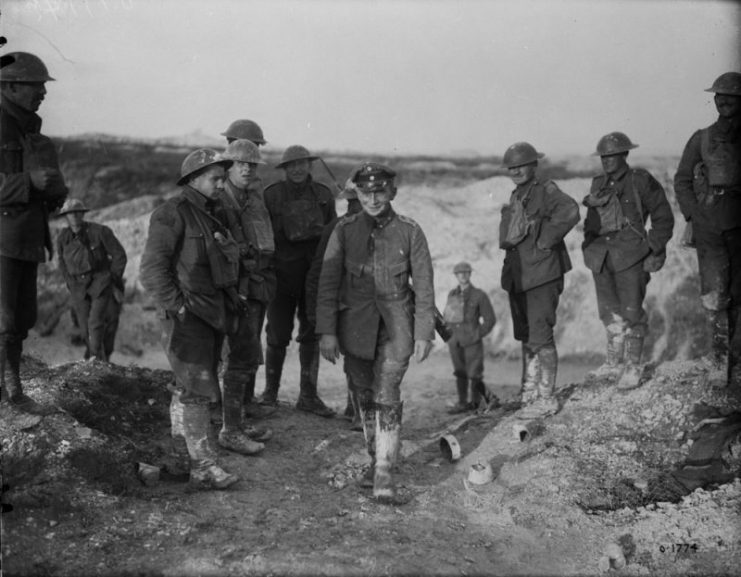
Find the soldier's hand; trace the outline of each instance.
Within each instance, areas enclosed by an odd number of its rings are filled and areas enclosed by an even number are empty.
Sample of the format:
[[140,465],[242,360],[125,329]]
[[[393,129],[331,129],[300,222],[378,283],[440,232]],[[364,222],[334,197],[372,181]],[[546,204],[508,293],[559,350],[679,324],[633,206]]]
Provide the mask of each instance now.
[[432,346],[432,341],[428,340],[415,340],[415,359],[417,363],[424,361],[428,356],[431,350]]
[[32,186],[39,191],[46,191],[54,183],[62,179],[57,169],[41,168],[40,169],[29,170],[29,174]]
[[335,335],[326,334],[321,336],[319,344],[321,354],[324,359],[334,364],[340,355],[338,340]]

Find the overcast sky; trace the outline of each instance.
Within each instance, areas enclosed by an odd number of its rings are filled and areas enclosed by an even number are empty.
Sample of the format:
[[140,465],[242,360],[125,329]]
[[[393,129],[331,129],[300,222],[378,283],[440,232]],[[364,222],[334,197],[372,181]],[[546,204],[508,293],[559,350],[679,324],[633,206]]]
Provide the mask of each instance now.
[[70,135],[93,132],[140,137],[178,136],[198,130],[216,138],[237,117],[259,121],[272,147],[301,143],[312,149],[402,153],[444,153],[464,151],[501,155],[510,143],[526,139],[548,154],[590,154],[600,136],[613,130],[625,131],[648,154],[679,154],[692,131],[716,119],[711,93],[703,92],[721,72],[741,69],[741,8],[737,2],[646,0],[520,0],[516,1],[384,0],[3,0],[0,27],[8,42],[2,51],[25,50],[41,56],[57,81],[48,83],[48,96],[40,111],[47,135]]

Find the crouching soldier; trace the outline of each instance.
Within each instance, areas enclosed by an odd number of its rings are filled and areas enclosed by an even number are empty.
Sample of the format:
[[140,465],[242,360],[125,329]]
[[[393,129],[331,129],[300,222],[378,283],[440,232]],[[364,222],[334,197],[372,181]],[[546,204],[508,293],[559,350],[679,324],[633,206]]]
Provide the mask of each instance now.
[[719,117],[713,124],[694,133],[685,146],[674,180],[676,195],[684,218],[692,224],[699,266],[702,306],[708,313],[712,326],[712,350],[708,360],[708,379],[711,385],[718,386],[732,385],[737,393],[741,393],[741,72],[727,72],[718,77],[707,91],[714,93],[714,101]]
[[[396,195],[393,170],[378,163],[363,163],[351,176],[364,212],[340,220],[332,233],[325,254],[320,276],[316,313],[321,355],[333,364],[342,352],[345,356],[346,368],[359,403],[367,449],[372,459],[371,468],[363,480],[364,486],[372,486],[374,497],[383,502],[399,502],[390,471],[399,453],[402,415],[400,386],[412,355],[420,362],[427,358],[434,338],[434,295],[432,262],[424,233],[416,222],[395,212],[390,204]],[[414,285],[415,300],[413,304],[410,279]]]
[[[482,399],[488,396],[483,380],[484,360],[483,337],[490,333],[496,322],[496,317],[490,301],[485,292],[473,286],[470,280],[472,269],[470,264],[466,262],[456,264],[453,271],[459,286],[449,292],[443,318],[452,332],[452,336],[448,343],[449,350],[454,369],[458,398],[458,403],[448,411],[451,415],[478,409]],[[469,382],[471,399],[469,403]]]
[[[592,272],[595,284],[599,314],[607,333],[607,351],[605,363],[588,376],[592,379],[618,379],[618,389],[630,389],[639,386],[642,371],[641,358],[647,326],[647,314],[642,306],[651,272],[656,272],[663,266],[666,256],[665,247],[672,235],[674,218],[663,188],[652,175],[643,169],[632,169],[627,162],[628,151],[638,147],[622,132],[611,132],[599,140],[595,154],[600,156],[604,174],[593,178],[589,195],[585,197],[583,204],[588,207],[584,228],[585,239],[582,246],[585,264]],[[647,231],[645,224],[650,216],[651,228]]]
[[515,339],[522,342],[523,368],[521,399],[524,406],[519,416],[526,418],[545,416],[558,412],[558,403],[554,395],[558,360],[553,331],[559,299],[564,286],[564,274],[571,269],[571,262],[563,238],[579,221],[579,205],[551,181],[541,182],[536,175],[538,160],[544,156],[527,142],[518,142],[509,147],[504,155],[503,162],[516,186],[509,203],[503,207],[500,229],[500,247],[506,250],[502,273],[502,288],[508,292]]
[[123,275],[127,261],[125,250],[110,228],[104,225],[84,220],[84,213],[89,210],[79,199],[68,199],[58,214],[66,216],[69,226],[61,231],[57,239],[57,251],[60,269],[71,295],[76,317],[86,345],[85,358],[93,357],[103,361],[108,361],[113,349],[120,310],[114,294],[114,289],[123,290]]
[[[173,431],[173,436],[181,432],[185,439],[191,460],[191,483],[199,488],[224,489],[239,480],[218,466],[215,452],[208,435],[210,423],[209,403],[218,401],[220,397],[217,369],[225,333],[239,306],[235,298],[238,273],[239,248],[217,217],[219,206],[213,198],[223,186],[225,167],[231,164],[211,149],[199,149],[188,155],[182,165],[178,185],[183,186],[182,192],[159,207],[152,213],[140,274],[142,284],[151,294],[158,307],[163,328],[163,345],[175,377],[175,388],[171,414],[173,429],[182,421],[182,431]],[[228,449],[243,453],[253,453],[265,447],[251,440],[239,429],[240,421],[225,410],[223,427],[219,435],[219,444]],[[232,406],[226,399],[224,405]]]

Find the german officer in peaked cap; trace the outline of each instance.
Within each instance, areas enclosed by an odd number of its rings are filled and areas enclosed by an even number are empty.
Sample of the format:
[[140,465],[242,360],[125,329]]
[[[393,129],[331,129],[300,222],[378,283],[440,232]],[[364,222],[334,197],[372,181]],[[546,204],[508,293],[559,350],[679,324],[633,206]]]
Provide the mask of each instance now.
[[434,336],[434,294],[432,262],[424,232],[416,222],[395,212],[390,204],[396,195],[395,172],[382,164],[366,162],[350,175],[363,211],[339,222],[332,233],[325,253],[320,276],[317,304],[317,333],[321,334],[320,347],[323,357],[333,363],[342,352],[358,399],[368,451],[372,458],[372,466],[363,480],[364,485],[373,487],[373,494],[379,501],[395,503],[400,501],[392,479],[391,470],[399,453],[402,412],[400,386],[413,354],[419,363],[428,356]]

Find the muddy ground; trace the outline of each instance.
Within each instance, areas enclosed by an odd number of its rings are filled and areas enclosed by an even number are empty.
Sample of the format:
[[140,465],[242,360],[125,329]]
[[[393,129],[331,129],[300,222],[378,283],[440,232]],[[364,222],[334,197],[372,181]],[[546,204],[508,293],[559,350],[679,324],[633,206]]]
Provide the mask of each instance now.
[[[23,372],[30,395],[61,410],[42,419],[29,419],[4,408],[0,433],[3,445],[3,482],[10,486],[2,498],[14,508],[2,514],[3,575],[113,576],[344,575],[593,575],[603,572],[626,575],[738,574],[741,558],[741,484],[738,479],[681,496],[652,481],[683,459],[697,406],[731,407],[722,392],[706,389],[703,372],[692,362],[661,364],[643,387],[626,395],[604,385],[579,386],[589,365],[563,364],[560,381],[562,412],[533,426],[524,441],[516,433],[518,413],[506,402],[514,396],[518,362],[488,360],[487,379],[505,407],[465,420],[444,411],[454,401],[449,361],[440,344],[427,362],[410,366],[404,388],[404,447],[396,478],[411,501],[397,508],[377,504],[353,482],[365,464],[362,434],[350,431],[346,420],[321,418],[295,411],[298,365],[295,350],[288,355],[279,413],[263,422],[276,432],[265,451],[255,458],[220,452],[223,466],[241,477],[241,482],[224,492],[189,492],[181,461],[174,457],[167,416],[169,371],[130,366],[77,362],[50,366],[26,356]],[[321,371],[323,397],[334,407],[344,406],[344,384],[339,367],[324,366]],[[464,457],[452,464],[441,453],[438,440],[444,431],[455,431]],[[494,471],[494,482],[474,486],[467,481],[471,466],[488,463]],[[141,461],[162,468],[159,484],[144,486],[136,472]],[[625,490],[648,483],[651,491]],[[74,353],[37,349],[42,355]]]

